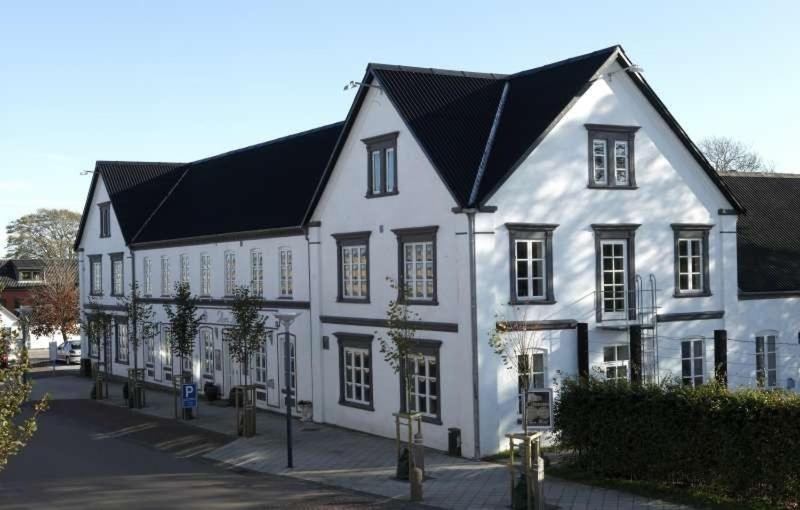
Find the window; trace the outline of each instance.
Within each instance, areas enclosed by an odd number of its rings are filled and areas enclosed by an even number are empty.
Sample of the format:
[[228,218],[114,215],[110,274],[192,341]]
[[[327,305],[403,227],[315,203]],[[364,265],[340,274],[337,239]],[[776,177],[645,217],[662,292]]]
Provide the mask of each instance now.
[[150,257],[143,257],[143,264],[144,295],[148,296],[152,295],[152,262]]
[[236,284],[236,266],[235,253],[230,251],[226,251],[224,257],[224,272],[225,284],[224,291],[226,296],[233,296]]
[[596,318],[597,322],[612,320],[628,320],[635,319],[636,313],[635,293],[631,290],[635,280],[634,256],[635,232],[639,225],[628,224],[608,225],[602,225],[594,224],[596,253]]
[[37,281],[42,281],[42,273],[39,271],[20,271],[20,281],[28,282]]
[[92,295],[102,295],[103,288],[102,285],[102,259],[101,255],[89,255],[90,266],[91,292]]
[[116,360],[118,363],[127,364],[129,359],[128,340],[128,323],[118,322],[116,324]]
[[411,375],[411,381],[410,401],[406,404],[401,377],[401,407],[411,412],[420,412],[424,421],[441,424],[441,419],[439,365],[439,354],[441,341],[415,339],[409,356],[401,368],[403,374],[407,369]]
[[[589,148],[589,187],[598,188],[635,188],[634,157],[634,136],[639,127],[587,124],[585,126],[588,132]],[[608,154],[613,149],[613,155]]]
[[554,303],[552,259],[552,241],[553,231],[558,225],[522,224],[506,224],[509,233],[510,247],[510,275],[511,287],[510,294],[512,303],[550,304]]
[[267,382],[266,377],[266,371],[267,363],[266,354],[264,350],[265,346],[261,346],[260,350],[256,351],[254,355],[255,373],[255,384],[265,387]]
[[166,256],[161,256],[161,292],[162,296],[168,296],[170,292],[170,269],[169,258]]
[[372,352],[371,348],[373,337],[369,335],[336,333],[339,346],[339,365],[340,393],[339,404],[373,411],[373,382],[371,369]]
[[214,346],[213,335],[211,329],[205,328],[200,330],[203,360],[202,365],[203,374],[205,377],[213,379],[214,373]]
[[[145,337],[145,349],[144,353],[145,361],[146,366],[151,367],[155,364],[155,337],[151,335]],[[152,331],[153,325],[152,323],[146,323],[144,327],[143,326],[143,331],[149,330]]]
[[121,296],[124,294],[123,285],[123,253],[110,254],[111,262],[111,272],[112,270],[111,279],[112,283],[111,296]]
[[368,161],[368,185],[367,198],[397,194],[397,165],[396,148],[397,132],[362,140],[367,147]]
[[162,331],[163,347],[163,370],[166,372],[171,372],[173,367],[172,335],[171,329],[165,325],[161,327]]
[[211,292],[211,259],[210,255],[203,253],[201,256],[201,292],[200,292],[202,296],[210,296]]
[[291,297],[293,293],[292,253],[291,249],[287,247],[281,247],[279,250],[279,285],[280,297]]
[[369,298],[369,243],[370,231],[333,235],[337,242],[338,258],[338,301],[368,302]]
[[674,253],[675,297],[700,296],[710,296],[709,265],[708,254],[710,225],[684,224],[673,224],[674,240]]
[[629,347],[626,345],[605,346],[603,350],[604,362],[604,372],[607,381],[628,381]]
[[525,383],[525,375],[527,372],[528,380],[528,390],[545,388],[546,375],[545,372],[545,352],[534,352],[527,355],[520,355],[518,361],[518,414],[522,415],[522,408],[524,401],[526,388]]
[[180,261],[180,280],[182,284],[189,286],[190,284],[190,269],[189,256],[186,254],[181,254],[179,259]]
[[250,285],[252,294],[256,296],[263,296],[263,255],[261,250],[253,249],[250,253],[250,261],[251,281]]
[[689,339],[682,341],[681,346],[682,372],[682,384],[686,386],[692,386],[694,387],[702,385],[704,380],[704,343],[703,339]]
[[764,333],[756,336],[756,376],[758,387],[776,388],[777,384],[777,349],[776,335],[773,333]]
[[436,261],[436,234],[438,227],[429,227],[402,229],[393,230],[398,240],[398,258],[399,264],[398,273],[398,280],[400,284],[398,290],[398,299],[415,304],[437,304]]
[[105,238],[110,237],[110,202],[105,202],[107,203],[98,204],[99,209],[100,223],[100,236],[98,237]]

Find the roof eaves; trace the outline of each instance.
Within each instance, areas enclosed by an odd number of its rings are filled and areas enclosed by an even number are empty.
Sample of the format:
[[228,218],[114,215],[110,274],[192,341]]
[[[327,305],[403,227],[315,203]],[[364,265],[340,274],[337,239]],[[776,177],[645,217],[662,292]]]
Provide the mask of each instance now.
[[87,216],[90,209],[91,202],[99,175],[101,171],[98,160],[95,165],[95,170],[92,171],[92,178],[85,202],[83,213],[81,218],[73,247],[74,251],[78,251],[80,243],[83,233]]

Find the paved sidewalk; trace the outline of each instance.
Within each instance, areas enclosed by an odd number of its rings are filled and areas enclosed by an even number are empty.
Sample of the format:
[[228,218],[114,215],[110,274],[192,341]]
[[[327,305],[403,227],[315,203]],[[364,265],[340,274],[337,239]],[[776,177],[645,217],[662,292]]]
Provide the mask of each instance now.
[[[206,458],[262,473],[277,474],[402,500],[408,500],[409,484],[394,479],[395,444],[393,440],[322,424],[293,422],[294,469],[286,469],[285,419],[283,415],[260,411],[257,415],[257,435],[252,438],[240,438],[205,454]],[[454,509],[509,509],[509,473],[504,465],[452,457],[428,448],[425,454],[426,476],[424,487],[424,503],[434,507]],[[570,482],[548,477],[545,483],[545,500],[549,507],[568,509],[613,509],[617,510],[640,509],[685,509],[689,507],[644,498],[626,493]],[[198,416],[191,424],[225,434],[234,434],[234,409],[221,404],[201,401]],[[147,407],[139,412],[167,418],[174,417],[173,398],[170,393],[148,390]],[[121,397],[121,384],[110,383],[108,404],[125,405]]]

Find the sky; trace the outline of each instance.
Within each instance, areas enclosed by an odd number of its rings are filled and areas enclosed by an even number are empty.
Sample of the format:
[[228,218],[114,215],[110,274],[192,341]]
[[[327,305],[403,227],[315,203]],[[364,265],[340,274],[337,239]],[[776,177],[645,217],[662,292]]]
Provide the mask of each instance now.
[[[282,2],[260,1],[13,1],[0,0],[0,226],[42,207],[82,211],[91,177],[79,172],[92,169],[96,160],[190,161],[344,119],[355,93],[341,90],[347,81],[362,79],[367,62],[375,62],[487,72],[512,73],[620,43],[693,140],[713,135],[735,137],[773,161],[778,172],[800,172],[795,156],[800,105],[795,96],[800,82],[800,38],[797,33],[800,1],[748,1],[593,2],[411,1]],[[5,252],[5,228],[0,231],[0,255]]]

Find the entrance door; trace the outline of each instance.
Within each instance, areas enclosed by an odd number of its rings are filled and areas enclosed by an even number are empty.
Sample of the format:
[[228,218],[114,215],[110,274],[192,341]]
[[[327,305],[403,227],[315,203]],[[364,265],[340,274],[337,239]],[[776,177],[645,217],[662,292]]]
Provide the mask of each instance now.
[[601,244],[601,269],[602,315],[603,320],[621,320],[626,318],[628,295],[627,260],[627,243],[623,240],[603,240]]

